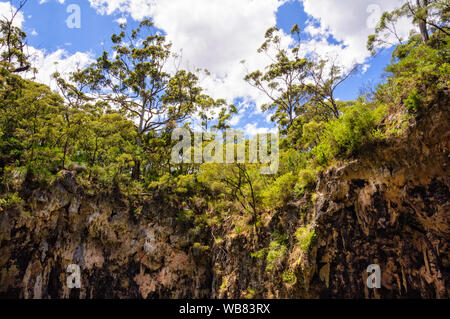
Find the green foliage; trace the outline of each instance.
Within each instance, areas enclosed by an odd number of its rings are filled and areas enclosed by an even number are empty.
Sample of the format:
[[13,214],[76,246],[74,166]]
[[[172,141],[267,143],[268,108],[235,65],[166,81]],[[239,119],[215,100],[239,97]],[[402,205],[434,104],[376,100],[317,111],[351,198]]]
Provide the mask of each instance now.
[[344,115],[340,118],[334,121],[328,122],[321,138],[321,142],[311,151],[320,165],[325,165],[336,158],[349,155],[365,144],[369,143],[382,137],[382,134],[377,127],[377,123],[385,116],[386,109],[382,106],[375,109],[369,104],[358,103],[344,110]]
[[253,216],[253,221],[256,223],[262,207],[262,194],[266,184],[264,176],[260,174],[260,169],[259,165],[253,164],[240,164],[236,163],[227,165],[217,164],[205,164],[201,165],[198,176],[198,180],[205,189],[209,189],[214,198],[225,199],[235,202],[240,209]]
[[266,259],[267,264],[266,265],[266,271],[268,272],[272,272],[280,266],[280,264],[285,257],[287,253],[287,245],[282,241],[278,239],[271,242],[268,249]]
[[295,38],[295,43],[289,48],[282,48],[281,43],[280,30],[275,27],[268,29],[265,36],[265,41],[257,52],[270,56],[273,63],[267,66],[265,72],[258,70],[246,75],[244,80],[270,98],[271,102],[262,106],[262,110],[273,112],[271,119],[278,124],[282,134],[295,134],[295,130],[299,124],[298,120],[305,116],[312,108],[317,115],[327,119],[340,117],[340,103],[335,97],[335,91],[343,82],[355,73],[357,66],[346,72],[335,61],[314,56],[305,58],[300,55],[301,38],[299,26],[295,24],[291,31],[291,35]]
[[106,186],[116,182],[127,182],[125,173],[135,165],[133,159],[138,151],[135,142],[136,132],[133,124],[120,113],[111,111],[102,104],[91,105],[82,103],[75,105],[65,105],[62,98],[43,85],[32,82],[11,74],[6,69],[2,69],[1,73],[5,82],[0,92],[3,97],[0,101],[0,125],[2,133],[0,140],[2,150],[0,161],[5,168],[4,172],[25,167],[29,173],[39,180],[50,180],[52,175],[61,169],[72,169],[77,171],[83,176],[101,185]]
[[[230,105],[227,110],[227,108],[226,107],[222,108],[218,116],[218,123],[212,127],[214,128],[214,129],[223,131],[230,128],[230,127],[227,123],[231,118],[233,114],[237,114],[238,112],[236,106],[232,105]],[[225,104],[225,100],[220,103]]]
[[272,240],[269,245],[269,247],[263,248],[253,253],[251,253],[251,257],[262,260],[265,259],[266,263],[266,272],[272,272],[278,268],[285,257],[288,251],[287,244],[287,239],[286,235],[281,234],[277,232],[272,234]]
[[4,198],[0,198],[0,210],[2,210],[14,207],[18,205],[22,202],[22,200],[19,196],[18,193],[8,193]]
[[450,30],[448,24],[450,20],[448,0],[418,0],[416,1],[407,1],[400,7],[392,11],[383,13],[375,30],[375,34],[369,36],[367,44],[367,49],[375,55],[378,49],[396,44],[402,44],[404,39],[400,38],[397,32],[399,20],[404,17],[408,18],[411,22],[417,26],[420,33],[419,37],[422,43],[427,44],[434,35],[443,36],[450,36]]
[[304,153],[292,148],[288,148],[280,150],[280,162],[278,175],[283,175],[289,173],[296,174],[302,169],[307,168],[309,161],[308,154]]
[[295,273],[291,270],[285,270],[282,275],[282,279],[284,283],[291,285],[295,283],[297,280]]
[[167,173],[162,176],[156,181],[151,182],[148,187],[150,189],[156,191],[160,193],[169,194],[173,194],[186,197],[191,196],[195,194],[198,187],[197,180],[195,175],[183,175],[175,176],[171,174]]
[[2,127],[2,134],[0,138],[0,144],[2,151],[0,157],[1,166],[27,167],[37,175],[41,174],[47,176],[61,163],[63,152],[58,141],[62,133],[64,108],[60,97],[49,90],[46,86],[22,79],[10,73],[5,69],[1,69],[1,73],[4,78],[4,84],[0,91],[0,127]]
[[327,122],[323,121],[318,122],[314,120],[312,120],[312,121],[304,125],[302,129],[303,133],[302,140],[305,148],[312,148],[318,145],[319,144],[324,130],[325,130]]
[[308,253],[317,238],[317,235],[315,231],[309,227],[301,227],[299,228],[298,228],[295,234],[298,243],[303,251],[303,252]]
[[264,190],[263,189],[262,196],[264,205],[270,208],[274,208],[282,206],[290,196],[292,192],[293,187],[296,181],[296,177],[290,172],[280,176]]
[[23,72],[29,70],[31,66],[25,51],[26,45],[26,33],[18,27],[16,26],[15,19],[17,18],[20,8],[25,4],[21,2],[15,12],[11,12],[11,16],[7,18],[7,14],[2,14],[0,21],[0,66],[4,67],[10,71],[17,73]]
[[253,258],[260,259],[264,259],[266,257],[267,253],[267,248],[263,248],[263,249],[257,251],[253,253],[251,253],[251,257]]
[[395,63],[388,66],[386,70],[391,74],[383,88],[382,94],[384,102],[396,105],[404,105],[409,112],[416,113],[423,109],[424,106],[432,103],[432,101],[438,97],[440,92],[448,88],[450,81],[450,37],[445,37],[445,45],[439,44],[440,48],[434,48],[427,45],[418,45],[411,41],[398,50],[402,53],[396,53],[398,57]]
[[420,110],[423,104],[423,99],[420,95],[417,89],[414,89],[408,97],[404,102],[406,107],[408,111],[416,113],[417,112]]
[[361,105],[356,105],[346,110],[344,115],[341,119],[329,123],[328,129],[329,129],[334,142],[338,150],[339,154],[348,154],[372,138],[376,136],[376,124],[381,119],[378,114],[365,106]]
[[195,215],[193,211],[191,210],[182,210],[184,211],[180,211],[177,215],[177,220],[179,221],[186,222],[190,222],[194,220],[194,215]]
[[307,191],[312,189],[315,185],[317,172],[313,169],[304,169],[299,172],[298,176],[298,180],[295,186],[295,193],[298,195],[302,195]]

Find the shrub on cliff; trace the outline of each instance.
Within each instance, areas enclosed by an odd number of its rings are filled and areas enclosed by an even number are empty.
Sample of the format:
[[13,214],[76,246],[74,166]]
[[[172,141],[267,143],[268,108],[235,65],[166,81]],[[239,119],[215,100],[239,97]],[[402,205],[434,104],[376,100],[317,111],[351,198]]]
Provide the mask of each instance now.
[[374,108],[371,104],[358,102],[353,105],[345,109],[342,117],[334,121],[328,122],[321,138],[321,142],[315,147],[311,151],[315,157],[319,165],[325,165],[336,158],[349,155],[363,145],[383,136],[376,124],[382,119],[385,114],[385,106]]

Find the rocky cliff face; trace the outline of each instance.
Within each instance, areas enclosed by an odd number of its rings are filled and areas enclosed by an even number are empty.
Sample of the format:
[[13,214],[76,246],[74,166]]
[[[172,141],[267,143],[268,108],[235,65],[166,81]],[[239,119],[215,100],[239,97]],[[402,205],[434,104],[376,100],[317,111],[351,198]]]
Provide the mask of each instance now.
[[[314,220],[321,235],[317,250],[317,267],[327,270],[326,280],[330,282],[328,289],[321,289],[321,295],[345,297],[380,297],[393,298],[400,297],[449,298],[450,289],[449,276],[450,256],[449,244],[450,234],[450,186],[448,160],[449,141],[448,108],[431,114],[409,133],[406,139],[378,149],[370,158],[375,158],[376,162],[362,158],[337,168],[333,168],[321,176],[317,189],[317,198],[314,209]],[[369,290],[365,287],[366,267],[371,264],[378,264],[381,268],[382,289]]]
[[[282,254],[275,271],[267,272],[265,262],[250,257],[248,250],[254,243],[244,236],[226,241],[216,255],[216,272],[224,286],[215,285],[216,295],[236,298],[248,296],[253,289],[257,297],[284,298],[450,298],[449,270],[450,262],[450,209],[449,148],[450,144],[449,107],[448,99],[442,105],[433,107],[406,130],[404,136],[382,145],[371,146],[356,158],[334,167],[320,174],[315,194],[307,194],[303,200],[289,205],[282,211],[275,213],[266,224],[265,233],[283,230],[288,236],[287,252]],[[307,225],[316,234],[315,240],[307,252],[295,243],[294,235],[296,228]],[[368,265],[377,264],[381,270],[381,289],[371,289],[367,288]],[[263,236],[264,246],[269,246],[270,238]]]
[[[399,140],[370,148],[370,156],[362,155],[320,174],[315,194],[307,194],[304,198],[265,218],[257,240],[250,234],[232,235],[226,224],[200,232],[188,222],[177,218],[180,207],[168,207],[162,201],[124,198],[119,192],[88,191],[77,185],[73,172],[63,172],[50,190],[30,189],[26,195],[27,206],[0,211],[0,298],[253,298],[400,298],[404,297],[449,298],[450,187],[449,172],[449,104],[447,100],[443,107],[432,108]],[[271,270],[267,271],[267,261],[250,254],[268,246],[275,231],[286,233],[286,242]],[[369,289],[366,284],[367,266],[377,263],[381,269],[382,289]],[[81,267],[81,289],[68,290],[66,269],[71,263]],[[294,235],[298,227],[306,227],[316,235],[307,249],[300,247]],[[221,233],[223,240],[216,240]]]
[[[22,209],[14,209],[0,213],[1,238],[0,261],[1,268],[0,281],[0,297],[9,298],[201,298],[209,296],[210,265],[192,247],[191,242],[199,236],[191,232],[189,226],[176,221],[176,210],[148,201],[142,207],[138,218],[134,214],[135,208],[119,194],[88,195],[77,187],[74,176],[68,172],[64,172],[63,177],[54,184],[51,191],[34,190],[29,198],[31,212],[26,212]],[[81,289],[68,289],[66,282],[69,275],[66,271],[70,264],[80,265],[81,271]]]

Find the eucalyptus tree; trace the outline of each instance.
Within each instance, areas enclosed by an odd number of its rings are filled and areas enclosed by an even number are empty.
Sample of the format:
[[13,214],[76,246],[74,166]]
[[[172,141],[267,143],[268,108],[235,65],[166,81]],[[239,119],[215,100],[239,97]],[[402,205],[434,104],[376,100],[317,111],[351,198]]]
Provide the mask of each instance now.
[[359,65],[355,64],[346,71],[337,61],[337,58],[329,58],[327,59],[319,59],[314,63],[312,63],[309,74],[311,82],[306,85],[306,91],[310,99],[310,106],[317,109],[316,113],[326,120],[339,118],[341,115],[341,108],[342,102],[339,101],[336,96],[336,91],[340,85],[341,85],[358,71]]
[[0,18],[0,61],[2,66],[6,68],[11,72],[18,73],[26,71],[30,69],[31,65],[28,60],[28,57],[25,51],[26,47],[26,33],[19,27],[14,24],[18,15],[27,2],[27,0],[21,0],[16,3],[17,7],[11,10],[10,15],[2,15]]
[[263,111],[275,111],[272,120],[278,123],[283,134],[290,134],[290,129],[298,129],[299,118],[302,118],[302,122],[313,113],[327,120],[339,118],[341,114],[340,109],[341,105],[336,96],[336,89],[358,70],[358,65],[354,65],[347,71],[337,62],[337,58],[330,58],[318,57],[306,52],[301,55],[301,45],[300,30],[297,24],[291,29],[291,35],[296,42],[289,49],[283,48],[278,28],[273,27],[266,32],[266,40],[261,47],[258,52],[267,54],[273,62],[266,67],[265,73],[259,70],[246,75],[245,79],[248,83],[261,91],[270,99],[271,103],[262,106]]
[[[309,62],[307,59],[300,56],[300,40],[289,50],[282,47],[281,39],[278,28],[274,27],[268,29],[265,35],[265,41],[262,46],[258,49],[258,53],[263,53],[270,57],[272,63],[266,67],[265,72],[258,70],[250,73],[245,76],[245,81],[265,94],[270,99],[270,103],[261,106],[263,111],[273,111],[274,113],[272,120],[278,123],[282,131],[286,132],[293,123],[298,114],[301,113],[306,100],[307,95],[305,90],[306,81],[308,74]],[[295,35],[300,39],[300,31],[297,25],[292,29],[291,34]]]
[[[73,74],[72,79],[79,84],[86,86],[85,93],[121,109],[134,121],[137,131],[137,147],[143,147],[144,136],[149,133],[153,134],[185,121],[198,110],[202,103],[197,103],[202,91],[198,84],[198,79],[195,74],[182,70],[175,70],[172,74],[168,72],[170,59],[175,56],[171,53],[171,45],[153,26],[152,22],[148,19],[142,21],[137,28],[128,33],[126,24],[121,25],[121,33],[112,35],[112,52],[104,51],[97,61],[84,70]],[[132,175],[134,179],[140,179],[141,157],[135,159],[135,164]]]
[[230,105],[227,107],[222,107],[219,114],[218,115],[218,122],[213,127],[213,129],[218,130],[224,131],[231,128],[229,121],[230,121],[233,115],[238,113],[238,111],[235,105]]
[[450,33],[449,27],[450,15],[450,8],[448,0],[408,0],[400,7],[390,12],[384,12],[381,17],[379,22],[375,30],[375,34],[369,36],[367,47],[375,55],[377,47],[389,46],[395,44],[389,39],[394,38],[398,43],[402,44],[403,40],[398,33],[396,26],[399,19],[403,17],[407,17],[418,27],[420,34],[423,43],[428,43],[430,36],[430,32],[438,31],[449,37]]
[[[199,115],[201,122],[201,126],[206,132],[211,128],[210,125],[211,123],[216,117],[214,110],[222,107],[223,108],[226,103],[225,99],[220,99],[216,100],[209,96],[205,95],[201,95],[198,102],[201,106],[201,111],[200,109]],[[220,119],[220,114],[219,117]]]

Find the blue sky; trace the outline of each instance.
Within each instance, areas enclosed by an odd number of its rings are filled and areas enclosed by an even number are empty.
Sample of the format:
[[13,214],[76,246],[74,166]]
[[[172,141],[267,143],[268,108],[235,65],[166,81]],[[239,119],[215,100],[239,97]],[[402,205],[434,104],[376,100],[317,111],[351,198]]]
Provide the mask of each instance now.
[[[263,58],[257,55],[256,50],[262,42],[265,30],[275,24],[283,31],[283,40],[289,41],[289,30],[297,23],[303,31],[302,37],[305,42],[304,50],[315,51],[322,55],[332,54],[342,59],[342,65],[348,67],[355,62],[363,64],[366,70],[345,82],[338,90],[337,95],[340,100],[350,100],[356,98],[361,87],[368,83],[376,84],[380,82],[384,67],[390,62],[390,49],[372,59],[365,49],[366,38],[372,31],[367,22],[372,15],[391,8],[397,0],[340,0],[341,6],[336,6],[334,0],[305,0],[301,1],[269,0],[226,0],[155,0],[150,6],[146,0],[83,0],[75,1],[53,0],[30,0],[24,9],[22,27],[29,35],[28,44],[39,52],[41,68],[38,79],[49,85],[49,76],[55,67],[60,72],[69,72],[77,65],[84,65],[101,54],[103,50],[109,48],[111,34],[119,30],[118,19],[125,19],[130,26],[136,25],[140,19],[149,16],[174,45],[175,50],[183,50],[183,67],[188,69],[205,68],[212,72],[212,78],[204,79],[204,87],[216,98],[223,98],[240,106],[240,113],[232,121],[236,128],[245,128],[253,133],[263,132],[274,128],[268,121],[268,115],[260,112],[258,106],[264,102],[264,97],[241,81],[245,71],[239,61],[245,58],[249,70],[260,69],[267,63]],[[66,20],[72,13],[66,11],[70,4],[79,4],[81,16],[81,28],[68,28]],[[368,9],[374,3],[379,6],[379,12]]]

